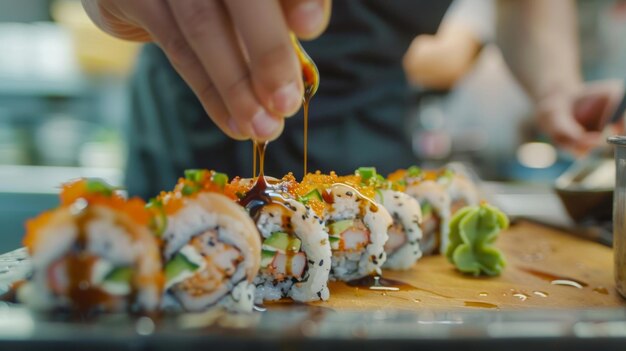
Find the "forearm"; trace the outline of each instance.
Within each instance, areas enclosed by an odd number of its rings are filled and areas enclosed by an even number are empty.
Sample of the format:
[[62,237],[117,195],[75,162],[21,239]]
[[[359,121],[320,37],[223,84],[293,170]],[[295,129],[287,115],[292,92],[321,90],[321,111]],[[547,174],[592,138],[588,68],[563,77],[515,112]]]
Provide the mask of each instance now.
[[539,101],[558,92],[574,92],[580,87],[581,81],[577,27],[576,6],[573,0],[498,0],[498,7],[497,40],[507,62],[513,73],[534,100]]

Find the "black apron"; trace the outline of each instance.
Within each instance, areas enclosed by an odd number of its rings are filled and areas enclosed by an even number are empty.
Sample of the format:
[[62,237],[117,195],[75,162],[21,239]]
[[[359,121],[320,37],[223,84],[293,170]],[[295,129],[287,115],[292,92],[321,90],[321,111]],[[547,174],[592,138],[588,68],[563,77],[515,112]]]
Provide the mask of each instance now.
[[[401,64],[403,55],[416,35],[435,33],[450,1],[414,0],[333,0],[333,11],[328,29],[316,40],[303,43],[305,49],[316,63],[320,71],[320,87],[310,106],[308,159],[309,171],[320,170],[324,172],[334,170],[341,174],[351,173],[360,166],[375,166],[383,174],[411,165],[417,161],[412,153],[407,125],[410,93]],[[252,143],[232,140],[220,131],[211,121],[192,92],[171,66],[157,45],[147,44],[141,52],[131,86],[131,115],[126,183],[129,194],[148,198],[165,189],[171,189],[184,170],[190,168],[206,168],[244,177],[252,177]],[[303,121],[301,112],[286,121],[286,128],[280,138],[269,144],[265,160],[266,174],[279,177],[290,171],[298,177],[302,176],[303,160]]]

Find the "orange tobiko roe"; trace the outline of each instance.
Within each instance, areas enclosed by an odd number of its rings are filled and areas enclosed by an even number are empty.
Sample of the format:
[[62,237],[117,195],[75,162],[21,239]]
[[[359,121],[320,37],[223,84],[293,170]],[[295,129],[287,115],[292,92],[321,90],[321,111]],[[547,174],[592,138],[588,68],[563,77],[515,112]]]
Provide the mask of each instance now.
[[231,182],[227,183],[225,187],[225,191],[227,191],[235,196],[234,200],[238,199],[237,193],[241,195],[245,194],[253,187],[255,183],[255,179],[243,179],[237,176],[238,177],[233,178]]
[[89,191],[87,185],[88,179],[80,179],[63,185],[60,195],[61,206],[70,206],[77,200],[81,198],[85,200],[91,205],[102,205],[126,214],[137,223],[141,225],[148,225],[150,218],[150,214],[145,208],[145,202],[139,198],[126,199],[122,196],[114,191],[109,194],[104,194],[99,192]]
[[34,218],[27,220],[25,225],[26,229],[25,235],[22,241],[24,246],[28,249],[31,254],[33,253],[35,243],[37,239],[37,233],[43,228],[47,226],[51,219],[53,215],[53,211],[46,211]]
[[442,172],[439,170],[423,170],[422,180],[427,181],[434,181],[438,179]]
[[[213,192],[222,194],[234,200],[237,198],[234,192],[229,188],[225,186],[226,184],[223,186],[214,182],[213,178],[216,174],[216,172],[212,170],[201,170],[201,179],[196,181],[180,177],[175,187],[174,192],[179,192],[184,196],[194,196],[201,192]],[[199,191],[195,192],[190,195],[186,195],[182,194],[182,191],[185,185],[193,187],[199,187]]]
[[[114,192],[108,195],[87,190],[87,179],[80,179],[63,185],[60,195],[60,207],[66,207],[71,206],[77,199],[84,199],[90,205],[99,205],[107,207],[125,214],[131,219],[138,224],[144,226],[148,225],[150,218],[150,213],[146,210],[144,201],[139,198],[132,198],[128,200]],[[26,222],[26,233],[22,244],[32,251],[38,233],[42,228],[46,227],[53,216],[54,210],[41,213],[40,215]]]
[[162,204],[162,208],[166,215],[172,215],[182,209],[184,203],[182,194],[179,192],[168,192],[162,191],[155,199]]
[[[185,198],[195,198],[201,193],[212,192],[224,195],[233,200],[236,200],[235,189],[227,184],[223,187],[213,182],[212,177],[214,173],[213,171],[205,171],[200,181],[194,181],[180,177],[173,191],[169,192],[161,192],[156,199],[162,204],[164,213],[171,216],[183,208]],[[183,189],[186,187],[198,188],[198,190],[188,195],[183,194]]]
[[[300,183],[296,182],[290,183],[288,190],[295,198],[300,198],[305,196],[316,188],[322,195],[334,184],[345,184],[357,190],[359,194],[369,199],[373,199],[375,195],[375,189],[370,186],[364,186],[359,175],[338,176],[334,171],[327,174],[323,174],[319,171],[306,175]],[[326,202],[317,198],[309,198],[307,204],[319,215],[323,215],[327,204]]]
[[393,172],[388,175],[387,180],[391,181],[392,182],[396,182],[401,180],[405,178],[407,171],[404,169],[400,169]]

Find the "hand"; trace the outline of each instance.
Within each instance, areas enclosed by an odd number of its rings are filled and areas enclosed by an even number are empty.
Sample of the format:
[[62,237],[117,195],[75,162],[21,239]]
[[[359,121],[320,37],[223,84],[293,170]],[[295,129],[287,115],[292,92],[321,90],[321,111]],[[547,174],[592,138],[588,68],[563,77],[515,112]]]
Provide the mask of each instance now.
[[537,113],[539,120],[539,125],[553,140],[557,145],[577,154],[583,153],[594,147],[598,146],[604,143],[602,131],[603,127],[619,103],[624,93],[624,83],[619,80],[607,80],[587,84],[570,92],[556,92],[538,101]]
[[153,41],[161,47],[174,67],[194,92],[213,121],[229,136],[236,139],[272,140],[282,132],[285,117],[293,115],[301,106],[303,89],[301,69],[289,37],[290,30],[303,39],[312,39],[324,30],[329,20],[330,0],[109,0],[82,0],[83,5],[92,20],[104,31],[119,38],[138,41]]

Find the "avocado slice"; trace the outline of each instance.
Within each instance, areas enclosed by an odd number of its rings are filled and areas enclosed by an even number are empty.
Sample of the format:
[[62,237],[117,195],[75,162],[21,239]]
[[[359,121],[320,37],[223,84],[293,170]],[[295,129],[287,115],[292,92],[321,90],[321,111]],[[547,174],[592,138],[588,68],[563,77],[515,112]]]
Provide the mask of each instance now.
[[429,202],[425,202],[421,204],[422,217],[423,215],[424,217],[430,215],[432,212],[432,206]]
[[268,250],[263,249],[261,253],[261,267],[266,267],[270,265],[274,258],[276,254],[276,251]]
[[331,236],[334,235],[339,235],[348,229],[354,226],[354,220],[341,220],[332,223],[328,225],[328,232]]
[[312,200],[323,201],[322,195],[320,193],[318,189],[313,189],[299,199],[299,201],[306,204],[307,203]]
[[301,247],[301,241],[293,236],[283,232],[275,232],[270,235],[263,243],[263,245],[274,249],[281,252],[298,252]]
[[182,273],[186,271],[192,272],[198,269],[200,266],[190,261],[186,256],[179,252],[165,265],[165,276],[166,282],[168,282]]
[[133,274],[133,270],[129,267],[118,267],[110,271],[104,278],[104,282],[125,283],[130,283]]

